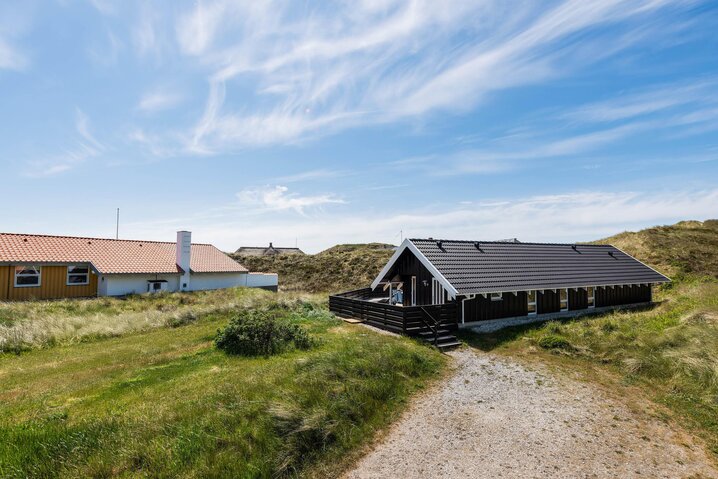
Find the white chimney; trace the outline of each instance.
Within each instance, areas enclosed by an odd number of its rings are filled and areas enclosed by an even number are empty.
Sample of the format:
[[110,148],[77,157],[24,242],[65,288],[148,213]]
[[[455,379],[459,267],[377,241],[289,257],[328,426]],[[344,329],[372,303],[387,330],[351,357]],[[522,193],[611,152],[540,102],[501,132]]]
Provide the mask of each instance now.
[[176,254],[176,263],[184,272],[180,278],[179,290],[184,291],[188,290],[190,285],[191,243],[191,232],[187,231],[177,231]]

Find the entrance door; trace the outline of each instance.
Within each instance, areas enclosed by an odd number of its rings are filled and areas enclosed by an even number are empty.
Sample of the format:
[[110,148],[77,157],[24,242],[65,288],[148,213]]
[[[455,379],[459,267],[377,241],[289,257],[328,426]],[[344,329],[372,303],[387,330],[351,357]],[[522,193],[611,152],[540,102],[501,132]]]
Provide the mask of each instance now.
[[416,304],[416,296],[417,298],[416,289],[416,285],[417,281],[416,280],[416,276],[412,276],[411,279],[411,289],[410,293],[411,297],[410,302],[411,300],[411,306],[415,306]]

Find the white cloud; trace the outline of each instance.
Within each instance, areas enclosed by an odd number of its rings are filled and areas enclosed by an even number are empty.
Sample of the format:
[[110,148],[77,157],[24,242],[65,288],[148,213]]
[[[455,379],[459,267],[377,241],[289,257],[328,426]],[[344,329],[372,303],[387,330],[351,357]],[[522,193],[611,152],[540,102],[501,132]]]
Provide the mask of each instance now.
[[304,215],[306,209],[313,208],[329,204],[334,204],[345,203],[342,199],[330,194],[301,196],[297,194],[288,193],[288,187],[278,185],[273,187],[269,186],[261,188],[247,189],[238,193],[239,204],[241,208],[258,208],[277,211],[292,210]]
[[569,242],[595,240],[627,230],[634,230],[658,224],[669,224],[686,219],[718,218],[718,190],[653,191],[649,193],[631,192],[582,191],[551,195],[503,198],[480,202],[466,201],[398,212],[386,207],[378,211],[370,209],[354,215],[326,212],[309,215],[258,214],[248,211],[244,204],[226,209],[200,213],[159,223],[151,221],[129,225],[133,235],[139,237],[161,238],[173,229],[191,228],[201,241],[209,241],[226,250],[233,250],[242,244],[267,242],[292,243],[298,237],[300,246],[310,252],[315,252],[338,243],[385,242],[398,242],[398,232],[403,229],[404,237],[438,237],[485,240],[514,237],[524,241]]

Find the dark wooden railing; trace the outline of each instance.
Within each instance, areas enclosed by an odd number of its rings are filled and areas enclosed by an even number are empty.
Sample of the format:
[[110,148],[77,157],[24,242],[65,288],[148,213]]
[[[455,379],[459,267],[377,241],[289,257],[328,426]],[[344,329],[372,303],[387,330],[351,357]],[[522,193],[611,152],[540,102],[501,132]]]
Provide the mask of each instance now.
[[438,339],[438,330],[442,328],[452,330],[458,327],[456,303],[452,302],[441,305],[409,306],[400,306],[369,301],[374,298],[387,297],[386,293],[379,291],[372,291],[370,287],[329,296],[329,303],[330,311],[341,317],[358,319],[383,329],[410,335],[416,335],[423,331],[430,330]]

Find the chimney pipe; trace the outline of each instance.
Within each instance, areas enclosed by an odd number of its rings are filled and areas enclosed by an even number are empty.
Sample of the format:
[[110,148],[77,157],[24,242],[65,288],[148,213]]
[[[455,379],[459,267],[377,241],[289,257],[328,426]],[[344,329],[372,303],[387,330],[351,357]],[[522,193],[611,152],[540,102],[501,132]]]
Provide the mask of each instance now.
[[184,291],[188,290],[190,286],[190,275],[191,253],[191,232],[187,231],[177,231],[176,254],[176,265],[184,271],[180,277],[179,291]]

